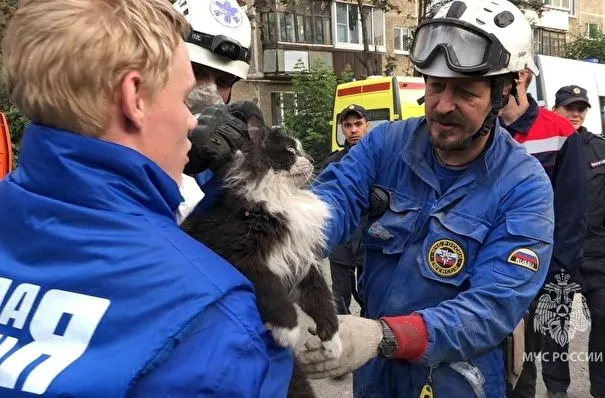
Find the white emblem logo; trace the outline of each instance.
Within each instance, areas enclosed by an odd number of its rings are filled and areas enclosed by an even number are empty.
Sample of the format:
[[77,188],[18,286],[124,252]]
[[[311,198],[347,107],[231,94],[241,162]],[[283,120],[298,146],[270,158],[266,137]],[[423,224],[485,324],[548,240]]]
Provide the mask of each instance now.
[[570,275],[563,272],[555,275],[556,284],[551,282],[547,283],[544,288],[548,293],[542,294],[539,299],[534,319],[534,330],[550,336],[554,341],[563,346],[569,342],[574,336],[576,332],[583,332],[587,330],[590,324],[590,313],[584,296],[581,296],[581,307],[578,311],[572,308],[574,294],[581,291],[580,285],[574,282],[569,283]]
[[240,10],[237,5],[233,6],[229,0],[215,0],[211,2],[210,7],[211,12],[215,19],[220,23],[226,26],[231,28],[235,28],[241,25],[243,18]]

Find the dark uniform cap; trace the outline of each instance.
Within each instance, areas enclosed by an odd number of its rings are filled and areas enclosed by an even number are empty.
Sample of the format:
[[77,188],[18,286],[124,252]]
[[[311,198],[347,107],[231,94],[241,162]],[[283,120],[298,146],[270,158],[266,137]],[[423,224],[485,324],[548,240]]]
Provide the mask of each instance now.
[[587,96],[587,92],[584,88],[574,85],[561,87],[556,93],[555,106],[565,106],[575,102],[583,102],[590,108],[591,106]]
[[359,117],[368,119],[367,118],[367,110],[364,108],[360,106],[355,104],[352,104],[343,109],[340,115],[340,122],[342,123],[347,116],[351,113],[356,113]]

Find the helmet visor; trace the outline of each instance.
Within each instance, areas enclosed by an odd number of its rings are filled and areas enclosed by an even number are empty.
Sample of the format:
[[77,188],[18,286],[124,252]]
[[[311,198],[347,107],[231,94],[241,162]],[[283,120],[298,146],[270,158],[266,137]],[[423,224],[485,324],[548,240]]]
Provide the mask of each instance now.
[[494,37],[462,21],[455,21],[443,19],[429,20],[420,25],[416,33],[411,54],[412,61],[421,68],[429,65],[437,55],[442,54],[445,58],[448,66],[451,70],[461,73],[481,74],[494,69],[504,67],[503,62],[508,63],[508,56],[502,57],[508,53]]

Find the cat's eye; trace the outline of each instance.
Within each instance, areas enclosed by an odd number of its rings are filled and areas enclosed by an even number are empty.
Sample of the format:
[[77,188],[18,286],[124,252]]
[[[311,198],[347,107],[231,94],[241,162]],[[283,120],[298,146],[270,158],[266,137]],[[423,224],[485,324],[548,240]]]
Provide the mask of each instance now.
[[292,153],[296,154],[296,149],[293,147],[287,147],[286,150]]

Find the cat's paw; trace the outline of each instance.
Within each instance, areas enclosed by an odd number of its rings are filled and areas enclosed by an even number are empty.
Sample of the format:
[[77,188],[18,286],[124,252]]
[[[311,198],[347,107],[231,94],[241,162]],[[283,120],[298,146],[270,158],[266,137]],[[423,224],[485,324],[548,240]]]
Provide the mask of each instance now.
[[326,355],[333,359],[336,359],[340,357],[342,353],[342,343],[338,332],[336,332],[330,340],[322,341],[322,345]]
[[300,329],[297,325],[295,328],[291,328],[271,326],[270,329],[272,333],[273,337],[277,344],[283,347],[294,347],[299,339],[300,333]]

